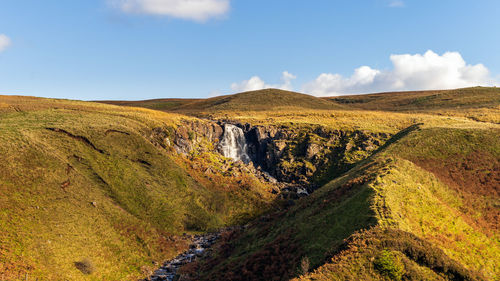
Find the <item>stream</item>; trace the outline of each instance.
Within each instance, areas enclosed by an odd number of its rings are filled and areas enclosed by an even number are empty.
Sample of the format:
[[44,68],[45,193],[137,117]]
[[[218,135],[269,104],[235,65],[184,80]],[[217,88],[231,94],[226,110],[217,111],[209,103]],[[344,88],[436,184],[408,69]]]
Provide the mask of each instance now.
[[195,235],[191,245],[188,250],[180,254],[176,257],[172,259],[165,262],[160,268],[156,270],[152,276],[144,280],[153,281],[172,281],[175,279],[178,269],[184,265],[192,262],[198,258],[204,255],[205,251],[209,248],[218,240],[220,236],[220,232],[201,235]]
[[[188,250],[180,254],[176,257],[167,261],[148,278],[144,281],[172,281],[176,278],[178,269],[185,265],[194,261],[198,258],[202,257],[211,246],[219,239],[222,232],[233,228],[227,228],[217,232],[200,235],[195,235]],[[242,129],[232,124],[224,124],[224,133],[218,147],[219,152],[224,156],[232,159],[236,162],[241,161],[246,164],[250,163],[253,160],[249,157],[246,139]],[[305,196],[309,195],[307,188],[293,184],[282,184],[280,189],[282,193],[281,198],[289,201],[293,205],[293,201]],[[266,180],[274,183],[278,185],[279,183],[266,172],[262,172]]]
[[[173,281],[177,274],[178,269],[184,265],[192,262],[198,258],[204,255],[205,251],[213,245],[218,240],[221,232],[219,232],[200,235],[195,235],[188,250],[174,258],[165,262],[160,268],[156,270],[152,276],[144,280],[153,281]],[[247,153],[247,146],[245,136],[241,128],[230,124],[224,124],[224,134],[218,148],[221,154],[236,161],[241,161],[246,164],[250,162],[251,160]]]

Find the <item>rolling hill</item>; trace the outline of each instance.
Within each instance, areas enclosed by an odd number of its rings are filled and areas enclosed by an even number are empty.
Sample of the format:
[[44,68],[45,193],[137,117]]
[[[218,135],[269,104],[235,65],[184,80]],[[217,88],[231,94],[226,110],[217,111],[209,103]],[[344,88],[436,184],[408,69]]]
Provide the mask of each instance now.
[[466,117],[477,121],[490,122],[500,124],[499,106],[500,102],[500,88],[492,87],[476,87],[451,90],[423,91],[405,92],[386,93],[332,97],[326,99],[336,103],[345,105],[349,108],[354,109],[384,111],[418,113],[424,113],[442,115]]
[[[223,232],[220,241],[202,259],[184,266],[180,272],[182,280],[495,280],[500,276],[499,210],[500,202],[500,94],[497,88],[470,88],[455,90],[381,94],[321,98],[273,89],[198,100],[167,99],[135,102],[105,102],[110,104],[16,96],[0,96],[0,276],[9,280],[41,279],[46,280],[133,280],[149,276],[159,263],[185,250],[192,236],[230,226],[242,226]],[[227,124],[240,128],[253,162],[248,165],[223,157],[217,150]],[[289,190],[300,187],[308,191],[309,196],[298,196]]]
[[286,211],[278,212],[248,226],[245,231],[228,234],[227,242],[219,246],[213,257],[185,269],[185,274],[195,280],[288,280],[296,275],[298,280],[495,280],[499,275],[498,211],[500,179],[499,168],[500,150],[499,127],[480,126],[473,128],[429,127],[423,124],[410,127],[397,134],[379,151],[342,176],[330,182]]
[[201,99],[179,99],[174,98],[170,99],[157,99],[138,101],[116,101],[110,100],[98,101],[96,102],[115,105],[125,106],[140,107],[156,110],[167,111],[172,111],[184,105],[201,101]]
[[340,106],[323,99],[304,94],[288,91],[276,89],[267,89],[255,91],[245,92],[231,95],[221,96],[205,99],[173,99],[138,101],[103,101],[110,104],[143,107],[166,111],[176,112],[193,115],[198,115],[206,113],[227,111],[254,111],[283,110],[296,108],[301,109],[338,109]]
[[463,89],[447,90],[396,92],[318,98],[303,94],[275,89],[268,89],[217,97],[206,99],[161,99],[141,101],[97,101],[110,104],[141,107],[202,117],[207,117],[214,113],[231,112],[264,112],[272,109],[276,111],[290,111],[294,108],[302,111],[321,110],[342,110],[385,111],[407,113],[421,113],[451,116],[466,117],[477,121],[490,122],[500,124],[500,117],[498,105],[500,101],[500,88],[492,87],[476,87]]
[[[225,175],[215,167],[227,165],[221,155],[199,151],[211,160],[201,161],[175,152],[173,145],[177,135],[187,134],[196,138],[196,132],[185,128],[192,118],[143,109],[132,109],[94,103],[25,97],[0,96],[0,276],[9,280],[25,279],[25,275],[45,280],[128,280],[143,277],[154,268],[152,261],[159,262],[176,254],[189,244],[184,232],[197,233],[220,228],[243,216],[262,213],[272,201],[271,188],[248,173],[237,177]],[[75,265],[83,260],[89,260],[96,272],[86,278]],[[213,172],[199,171],[208,165],[214,168]]]
[[451,90],[423,91],[393,92],[373,94],[330,97],[325,99],[341,104],[347,104],[352,108],[356,108],[368,110],[400,111],[429,111],[437,109],[448,109],[459,108],[463,109],[476,108],[496,108],[500,102],[500,88],[475,87],[473,88],[467,88]]

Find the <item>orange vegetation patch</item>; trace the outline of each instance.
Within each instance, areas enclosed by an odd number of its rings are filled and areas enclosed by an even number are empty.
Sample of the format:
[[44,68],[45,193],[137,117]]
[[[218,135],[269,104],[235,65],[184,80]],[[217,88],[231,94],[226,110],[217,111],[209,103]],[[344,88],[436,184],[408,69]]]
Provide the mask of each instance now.
[[479,151],[475,151],[464,156],[451,157],[445,160],[439,159],[423,159],[413,160],[414,163],[437,176],[441,181],[458,192],[462,196],[465,205],[463,210],[465,214],[472,215],[479,211],[481,215],[476,222],[479,226],[498,230],[500,225],[500,211],[493,201],[498,200],[500,193],[500,160],[488,153]]
[[10,261],[8,257],[13,257],[14,253],[0,244],[0,280],[24,280],[35,268],[32,262],[25,259],[18,259],[14,262]]
[[[222,268],[218,268],[215,272],[209,272],[231,256],[233,249],[231,242],[238,234],[236,233],[230,233],[223,237],[219,247],[217,250],[218,256],[203,263],[199,263],[189,268],[183,268],[183,276],[184,280],[228,280],[236,281],[251,280],[288,280],[294,276],[301,257],[301,250],[297,243],[293,240],[293,233],[289,231],[277,237],[273,241],[266,244],[263,248],[247,257],[244,257],[244,262],[225,263]],[[196,271],[204,274],[200,276],[193,273]]]

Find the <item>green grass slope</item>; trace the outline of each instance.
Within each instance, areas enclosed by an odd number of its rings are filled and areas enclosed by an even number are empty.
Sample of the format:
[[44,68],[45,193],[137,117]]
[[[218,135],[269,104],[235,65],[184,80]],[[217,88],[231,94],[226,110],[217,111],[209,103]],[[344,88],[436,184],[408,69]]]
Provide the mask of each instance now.
[[[500,146],[498,129],[484,130],[433,128],[413,132],[376,157],[390,157],[391,163],[383,174],[379,173],[376,179],[371,186],[376,194],[372,200],[372,208],[376,210],[378,221],[377,228],[357,234],[345,242],[345,250],[337,254],[327,264],[320,267],[312,273],[304,275],[300,280],[330,280],[353,276],[370,279],[379,279],[440,280],[498,280],[500,262],[498,258],[500,250],[498,225],[500,176],[499,172]],[[385,256],[388,264],[384,270],[380,260]],[[428,163],[441,163],[445,167],[428,166]],[[463,184],[464,179],[478,182]]]
[[173,98],[169,99],[157,99],[137,101],[115,101],[111,100],[97,101],[98,102],[108,104],[123,106],[141,107],[155,110],[166,111],[171,111],[176,109],[184,105],[200,101],[200,99],[180,99]]
[[116,101],[115,102],[105,101],[105,103],[112,103],[118,105],[122,105],[143,107],[166,111],[185,113],[192,115],[202,115],[215,112],[228,111],[259,111],[285,109],[337,109],[342,107],[329,101],[308,95],[294,92],[276,89],[265,89],[261,90],[240,93],[236,94],[197,100],[181,100],[173,99],[130,102]]
[[316,110],[356,110],[424,113],[449,116],[466,117],[476,121],[490,122],[500,124],[500,88],[492,87],[476,87],[451,90],[421,91],[381,93],[320,98],[298,93],[274,89],[267,89],[205,99],[163,99],[140,101],[100,101],[100,102],[118,105],[142,107],[164,111],[170,111],[199,116],[209,116],[226,112],[247,112],[252,111],[256,112],[273,110],[277,111]]
[[478,87],[473,88],[467,88],[452,90],[424,91],[400,92],[383,93],[360,95],[343,96],[324,98],[335,102],[348,105],[349,107],[362,109],[392,111],[403,111],[420,110],[427,111],[435,109],[463,108],[472,108],[497,107],[500,102],[500,88]]
[[[186,117],[143,109],[133,109],[92,103],[23,97],[0,96],[0,277],[9,280],[36,280],[131,280],[143,277],[154,267],[151,261],[161,261],[176,254],[186,246],[187,240],[180,236],[183,232],[204,231],[224,226],[242,215],[262,212],[271,200],[264,186],[250,180],[249,188],[231,188],[238,179],[219,177],[216,183],[207,185],[193,177],[187,160],[173,152],[154,145],[150,137],[154,128],[175,128]],[[85,259],[95,269],[88,276],[78,270]]]
[[[185,277],[194,280],[288,280],[292,278],[307,280],[497,280],[500,273],[499,211],[500,165],[500,139],[498,90],[490,87],[432,93],[421,93],[424,105],[406,105],[405,95],[389,94],[373,102],[386,107],[356,107],[358,103],[342,103],[342,109],[331,101],[279,90],[266,90],[195,101],[153,101],[145,106],[167,111],[175,109],[182,113],[260,125],[286,126],[303,129],[321,127],[331,130],[382,133],[393,137],[371,155],[345,174],[331,181],[290,208],[270,213],[251,223],[242,231],[227,233],[211,258],[183,269]],[[156,267],[150,262],[172,257],[187,245],[182,232],[201,232],[231,224],[242,224],[276,205],[270,187],[227,163],[220,155],[210,152],[210,143],[206,140],[189,155],[179,155],[169,146],[158,146],[158,137],[165,143],[185,121],[207,122],[193,117],[141,108],[121,107],[97,103],[23,97],[0,96],[0,277],[9,280],[33,279],[50,280],[132,280],[143,277]],[[191,138],[198,138],[195,132],[185,132]],[[401,112],[392,112],[393,107],[401,108]]]
[[[397,134],[380,151],[344,175],[327,184],[285,212],[277,213],[254,223],[243,233],[236,233],[216,251],[214,257],[185,269],[185,274],[196,280],[286,280],[295,277],[302,280],[497,280],[500,273],[500,249],[498,226],[499,187],[500,129],[494,125],[483,125],[478,123],[477,127],[461,128],[442,126],[415,125]],[[445,163],[449,173],[435,163]],[[472,184],[464,186],[463,181]]]
[[347,108],[360,110],[369,110],[401,112],[425,112],[440,115],[457,116],[466,117],[477,121],[490,122],[500,124],[500,88],[492,87],[476,87],[472,88],[467,88],[451,90],[424,91],[384,93],[361,95],[344,96],[324,98],[335,103],[343,105]]

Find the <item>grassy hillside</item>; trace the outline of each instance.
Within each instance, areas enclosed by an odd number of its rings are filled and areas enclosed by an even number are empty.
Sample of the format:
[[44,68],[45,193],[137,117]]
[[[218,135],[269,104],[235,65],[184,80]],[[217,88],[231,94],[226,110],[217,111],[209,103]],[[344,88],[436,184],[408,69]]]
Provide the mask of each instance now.
[[261,113],[270,109],[288,112],[294,108],[302,110],[337,110],[342,109],[360,111],[358,110],[424,113],[438,115],[464,117],[477,121],[500,123],[500,88],[475,87],[452,90],[421,91],[384,93],[318,98],[298,93],[274,89],[268,89],[205,99],[164,99],[141,101],[102,101],[106,103],[149,108],[158,110],[180,112],[200,116],[210,116],[214,113],[218,113],[235,111],[242,112],[255,111]]
[[138,101],[99,101],[97,102],[108,104],[124,106],[140,107],[157,110],[164,111],[171,111],[176,109],[184,105],[200,101],[202,99],[179,99],[174,98],[170,99],[157,99]]
[[105,103],[112,103],[118,105],[124,105],[151,108],[159,110],[185,113],[200,116],[213,112],[230,111],[259,111],[283,109],[335,109],[340,107],[332,102],[308,95],[294,92],[275,89],[264,89],[266,90],[251,91],[232,95],[220,96],[206,99],[192,100],[182,100],[175,99],[129,102],[117,101],[113,102],[109,101],[105,101]]
[[[402,278],[429,280],[444,280],[448,279],[463,280],[496,280],[500,274],[498,257],[500,249],[498,222],[498,213],[500,178],[499,168],[500,150],[499,129],[462,130],[443,128],[438,129],[432,128],[412,132],[375,157],[391,159],[391,163],[384,173],[379,173],[370,187],[376,192],[371,202],[379,223],[375,229],[362,232],[353,236],[344,243],[345,250],[335,255],[327,264],[320,267],[312,273],[302,276],[300,280],[329,280],[343,277],[349,274],[367,278],[381,279],[388,276],[394,279],[398,268]],[[381,270],[381,259],[385,259],[388,264]],[[478,182],[464,184],[463,179],[474,180]],[[430,167],[428,162],[443,165],[439,167]],[[400,231],[399,235],[395,236],[393,231]]]
[[242,280],[287,280],[293,276],[306,280],[391,280],[495,280],[500,275],[500,248],[498,226],[499,185],[500,131],[498,126],[477,123],[475,127],[462,128],[450,127],[444,123],[439,126],[425,124],[411,127],[395,135],[382,150],[343,176],[327,184],[286,212],[276,213],[251,225],[245,232],[240,233],[221,246],[213,258],[185,269],[193,279],[212,280],[219,279]]
[[403,111],[418,110],[427,111],[437,109],[464,108],[496,108],[500,102],[500,88],[476,87],[474,88],[467,88],[452,90],[424,91],[402,92],[384,93],[360,95],[343,96],[326,98],[337,103],[348,105],[353,108],[390,111]]
[[500,124],[500,88],[475,87],[473,88],[468,88],[452,90],[425,91],[385,93],[373,94],[332,97],[326,99],[338,104],[341,104],[349,108],[354,109],[403,112],[423,112],[444,115],[461,116],[470,118],[479,121],[491,122]]
[[[200,171],[192,168],[191,159],[155,145],[151,136],[154,128],[162,128],[171,133],[187,117],[142,109],[126,109],[122,107],[73,101],[2,96],[0,102],[0,275],[8,280],[24,279],[26,275],[44,280],[130,280],[145,276],[154,266],[151,261],[161,261],[172,256],[186,246],[187,240],[180,235],[185,232],[200,232],[221,227],[238,219],[262,212],[272,200],[268,188],[250,175],[235,177],[220,175],[213,181]],[[93,274],[87,275],[77,270],[86,259],[94,269]],[[213,166],[225,160],[212,154],[210,162]]]
[[[334,101],[278,90],[267,90],[201,100],[158,100],[127,104],[177,113],[96,103],[25,97],[0,96],[0,253],[0,276],[8,280],[20,280],[26,277],[53,280],[132,280],[146,276],[155,266],[151,263],[172,257],[187,246],[188,240],[182,233],[198,233],[228,225],[249,223],[245,229],[224,234],[223,242],[216,247],[211,258],[182,268],[185,276],[194,280],[359,280],[497,280],[500,275],[499,197],[500,179],[500,102],[496,88],[472,88],[451,91],[381,94],[353,97],[339,97]],[[317,152],[312,157],[335,152],[344,155],[353,169],[337,178],[339,171],[325,171],[320,178],[327,183],[312,194],[282,209],[271,184],[262,182],[249,170],[213,152],[213,143],[186,124],[193,122],[202,127],[207,121],[186,115],[201,116],[270,128],[286,128],[282,143],[300,141],[286,152],[292,154],[285,168],[296,167],[304,159],[302,141],[333,149]],[[193,142],[194,150],[186,154],[177,154],[171,143],[178,134]],[[366,144],[348,140],[356,135],[381,136],[371,149],[356,150]],[[327,137],[324,132],[335,132],[339,139]],[[348,144],[335,146],[340,138]],[[336,157],[323,157],[333,162]]]

